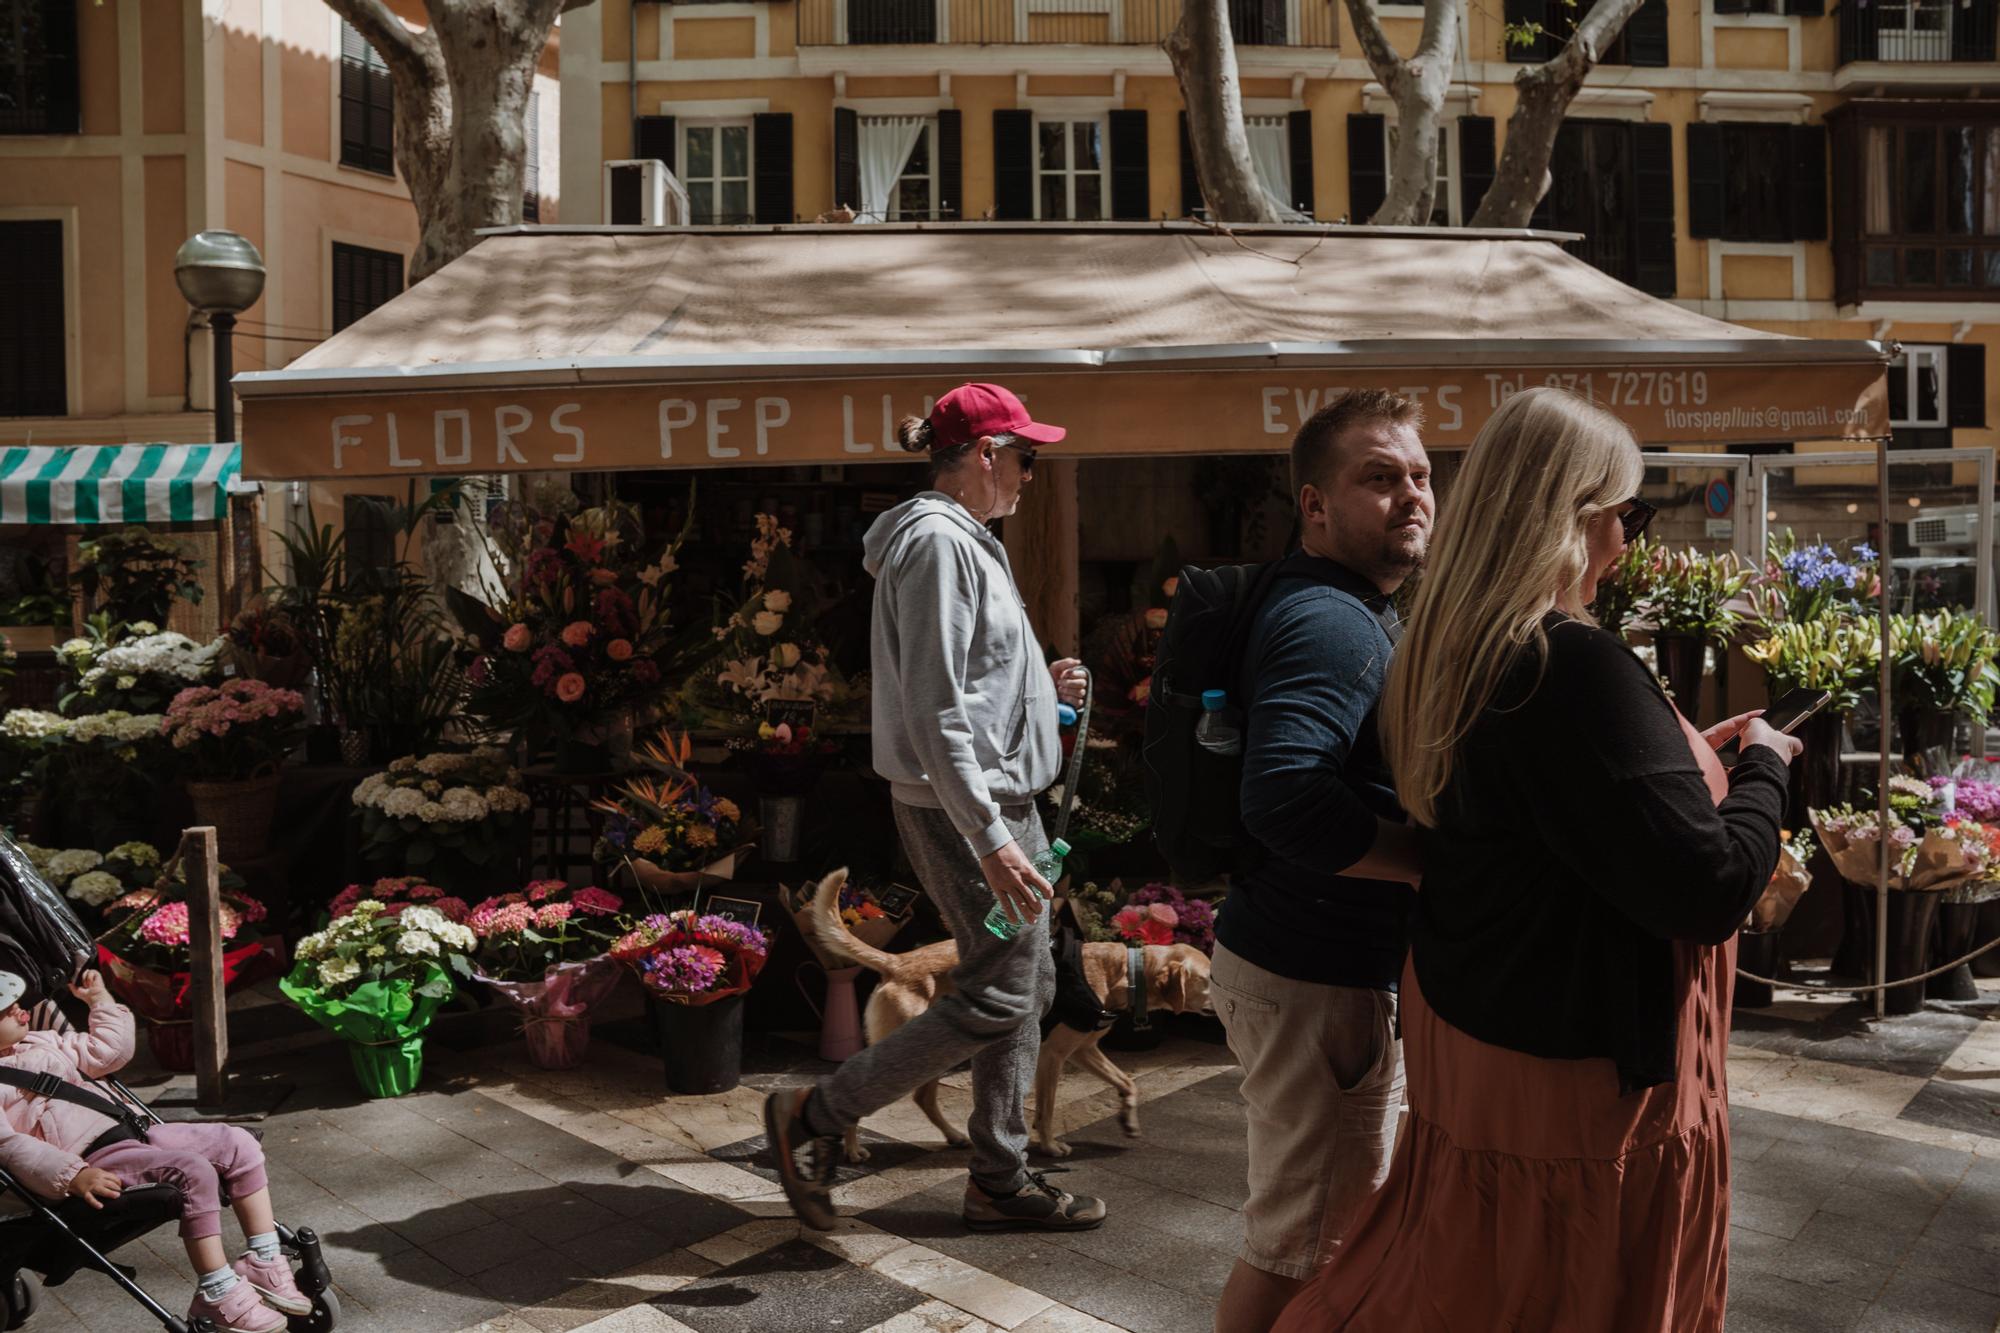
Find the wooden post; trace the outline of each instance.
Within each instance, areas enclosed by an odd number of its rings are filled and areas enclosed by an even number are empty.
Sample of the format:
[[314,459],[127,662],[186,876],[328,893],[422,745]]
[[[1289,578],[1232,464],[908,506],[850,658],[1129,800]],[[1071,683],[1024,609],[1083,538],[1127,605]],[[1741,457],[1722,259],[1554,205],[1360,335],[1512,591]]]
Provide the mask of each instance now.
[[227,1023],[222,972],[221,912],[216,829],[204,826],[184,830],[181,846],[182,861],[190,891],[188,895],[191,975],[190,998],[196,1078],[196,1104],[202,1107],[222,1106],[227,1097],[226,1065],[228,1056]]

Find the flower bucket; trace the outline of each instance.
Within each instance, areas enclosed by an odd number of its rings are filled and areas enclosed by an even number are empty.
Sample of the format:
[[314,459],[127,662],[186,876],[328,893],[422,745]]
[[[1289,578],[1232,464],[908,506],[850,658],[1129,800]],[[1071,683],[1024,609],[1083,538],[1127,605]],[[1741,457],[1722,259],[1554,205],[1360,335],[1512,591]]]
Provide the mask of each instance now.
[[803,821],[804,796],[795,795],[765,795],[759,797],[759,811],[765,859],[773,862],[788,863],[798,860]]
[[587,1053],[590,1041],[590,1015],[614,990],[620,977],[620,966],[607,956],[552,965],[540,981],[508,981],[478,973],[474,974],[523,1015],[523,1033],[531,1062],[542,1069],[563,1070],[576,1067]]
[[[1760,931],[1745,930],[1739,933],[1737,967],[1756,976],[1777,978],[1780,965],[1781,930],[1772,929]],[[1736,976],[1732,1009],[1759,1009],[1768,1007],[1775,1002],[1774,988],[1768,984]]]
[[1666,678],[1677,708],[1691,723],[1696,722],[1701,707],[1701,691],[1706,665],[1707,642],[1696,635],[1664,634],[1656,637],[1655,648],[1662,675]]
[[[1935,959],[1940,963],[1965,956],[1975,947],[1982,904],[1976,901],[1954,901],[1957,895],[1947,894],[1939,906],[1937,914]],[[1924,983],[1926,998],[1951,1002],[1975,1001],[1982,998],[1969,964],[1962,964]]]
[[[449,996],[422,996],[415,993],[418,983],[402,978],[389,983],[366,982],[345,995],[327,996],[318,987],[316,969],[302,961],[280,983],[280,992],[318,1023],[346,1041],[355,1075],[369,1097],[402,1097],[417,1086],[423,1067],[423,1033]],[[441,968],[431,967],[420,984],[430,985],[447,976]]]
[[740,1083],[743,1040],[744,995],[740,993],[706,1004],[691,1004],[660,997],[653,1007],[668,1091],[678,1095],[712,1095],[735,1089]]
[[404,1038],[375,1043],[348,1042],[347,1046],[353,1071],[364,1092],[373,1100],[400,1097],[414,1091],[420,1081],[423,1069],[424,1041],[421,1033]]
[[217,833],[217,855],[222,862],[233,865],[262,857],[268,849],[270,833],[276,814],[281,778],[276,772],[259,777],[226,781],[188,780],[185,785],[198,823],[212,825]]
[[[1931,935],[1941,895],[1933,891],[1905,891],[1889,893],[1887,971],[1886,981],[1915,976],[1927,970]],[[1889,1014],[1913,1014],[1923,1009],[1925,984],[1917,982],[1892,986],[1885,994],[1885,1012]]]

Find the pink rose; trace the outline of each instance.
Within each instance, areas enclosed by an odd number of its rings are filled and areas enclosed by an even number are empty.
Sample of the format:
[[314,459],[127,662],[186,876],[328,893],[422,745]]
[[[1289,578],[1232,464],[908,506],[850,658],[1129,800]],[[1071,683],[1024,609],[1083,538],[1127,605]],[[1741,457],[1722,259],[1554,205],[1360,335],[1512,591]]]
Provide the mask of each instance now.
[[503,645],[508,651],[519,652],[525,651],[532,641],[531,633],[525,624],[517,623],[508,628],[503,637]]
[[619,638],[611,641],[606,648],[607,656],[614,661],[627,661],[633,656],[633,647],[627,639]]
[[593,634],[593,628],[588,622],[578,621],[565,626],[560,637],[565,644],[571,647],[581,647],[587,643]]
[[579,673],[571,672],[563,675],[556,681],[556,695],[563,703],[574,702],[582,697],[585,692],[585,680]]

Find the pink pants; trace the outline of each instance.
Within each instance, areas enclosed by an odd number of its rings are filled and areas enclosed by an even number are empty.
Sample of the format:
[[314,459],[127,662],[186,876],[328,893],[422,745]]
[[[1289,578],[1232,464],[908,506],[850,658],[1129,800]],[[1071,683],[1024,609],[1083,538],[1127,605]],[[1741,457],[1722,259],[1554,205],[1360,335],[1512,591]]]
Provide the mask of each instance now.
[[226,1181],[232,1198],[239,1200],[267,1187],[267,1178],[261,1146],[251,1134],[239,1127],[221,1124],[170,1123],[149,1128],[146,1141],[126,1140],[102,1148],[87,1159],[89,1165],[112,1172],[127,1187],[150,1183],[164,1183],[179,1189],[183,1200],[180,1233],[184,1240],[197,1240],[220,1235],[221,1183]]

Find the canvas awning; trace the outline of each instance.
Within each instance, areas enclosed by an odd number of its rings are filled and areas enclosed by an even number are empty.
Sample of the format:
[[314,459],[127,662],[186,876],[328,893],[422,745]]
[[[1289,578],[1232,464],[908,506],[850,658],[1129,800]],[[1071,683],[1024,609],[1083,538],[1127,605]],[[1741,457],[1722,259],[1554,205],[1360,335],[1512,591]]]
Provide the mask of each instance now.
[[230,492],[256,488],[240,482],[241,445],[234,444],[189,444],[137,443],[117,445],[23,446],[0,448],[0,524],[133,524],[219,520],[227,516]]
[[1069,456],[1277,451],[1332,390],[1365,385],[1401,388],[1425,399],[1431,445],[1467,445],[1496,406],[1519,388],[1551,382],[1574,388],[1622,415],[1648,445],[1786,441],[1880,434],[1886,416],[1881,343],[1797,339],[1727,324],[1635,291],[1573,257],[1548,234],[1298,226],[1215,230],[1189,223],[1068,225],[976,224],[742,229],[508,228],[283,369],[239,376],[249,477],[294,478],[885,460],[896,417],[926,411],[930,396],[968,378],[1000,379],[1029,399],[1038,416],[1070,427]]

